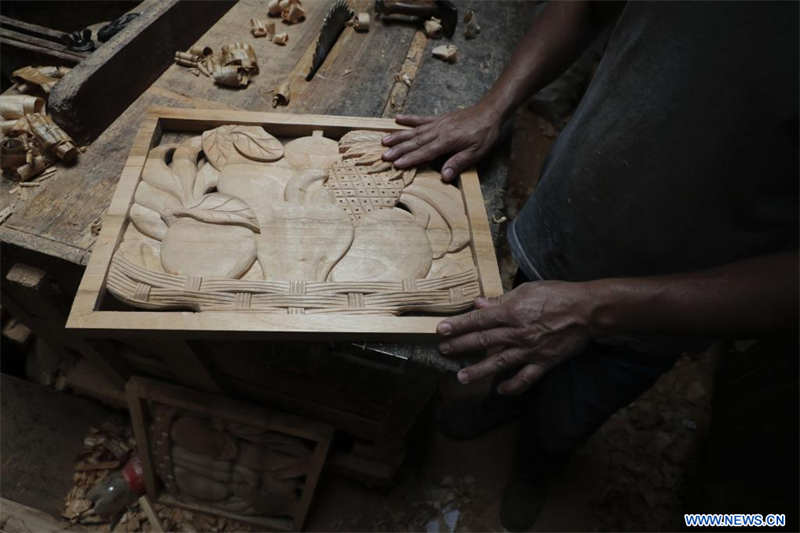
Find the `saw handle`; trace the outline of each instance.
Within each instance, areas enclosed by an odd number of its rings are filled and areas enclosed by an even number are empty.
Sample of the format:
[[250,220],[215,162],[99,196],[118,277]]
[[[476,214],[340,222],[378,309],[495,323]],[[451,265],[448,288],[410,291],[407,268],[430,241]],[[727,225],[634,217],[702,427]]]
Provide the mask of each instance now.
[[[426,18],[438,15],[439,9],[433,0],[420,0],[416,1],[396,0],[384,0],[375,3],[377,10],[382,14],[390,15],[395,14],[415,16]],[[380,3],[380,9],[378,6]]]
[[442,22],[443,33],[448,37],[452,37],[457,23],[457,10],[453,3],[448,0],[375,0],[375,10],[377,14],[384,15],[405,15],[418,17],[424,20],[433,17],[439,18]]

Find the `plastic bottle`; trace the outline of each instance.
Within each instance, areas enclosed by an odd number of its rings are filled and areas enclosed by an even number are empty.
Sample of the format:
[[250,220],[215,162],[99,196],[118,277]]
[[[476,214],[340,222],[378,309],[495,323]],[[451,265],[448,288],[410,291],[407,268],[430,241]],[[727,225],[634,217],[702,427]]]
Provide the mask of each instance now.
[[120,511],[137,500],[140,495],[144,493],[143,470],[142,463],[138,456],[134,454],[121,469],[116,471],[102,480],[89,491],[87,498],[93,502],[95,512],[102,516],[113,516]]

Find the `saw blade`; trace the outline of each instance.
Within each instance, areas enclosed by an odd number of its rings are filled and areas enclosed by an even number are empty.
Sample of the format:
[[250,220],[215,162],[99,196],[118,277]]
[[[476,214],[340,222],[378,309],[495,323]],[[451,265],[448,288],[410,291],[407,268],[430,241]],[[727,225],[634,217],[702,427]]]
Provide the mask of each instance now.
[[335,1],[324,19],[315,50],[310,71],[306,77],[306,81],[310,81],[324,61],[340,34],[344,29],[347,23],[354,15],[346,0],[335,0]]

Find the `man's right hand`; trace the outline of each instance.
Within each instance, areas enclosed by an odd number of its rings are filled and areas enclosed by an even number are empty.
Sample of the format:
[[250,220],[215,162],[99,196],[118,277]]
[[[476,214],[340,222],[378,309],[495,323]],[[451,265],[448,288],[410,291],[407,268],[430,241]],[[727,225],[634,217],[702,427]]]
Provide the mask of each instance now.
[[430,116],[398,115],[395,120],[402,125],[413,126],[412,129],[395,132],[383,138],[382,143],[391,148],[383,154],[383,160],[392,161],[397,168],[404,168],[421,165],[447,154],[453,154],[442,166],[442,176],[444,181],[452,181],[463,171],[471,167],[487,153],[499,136],[501,119],[499,114],[479,104],[468,108],[455,111],[439,116]]

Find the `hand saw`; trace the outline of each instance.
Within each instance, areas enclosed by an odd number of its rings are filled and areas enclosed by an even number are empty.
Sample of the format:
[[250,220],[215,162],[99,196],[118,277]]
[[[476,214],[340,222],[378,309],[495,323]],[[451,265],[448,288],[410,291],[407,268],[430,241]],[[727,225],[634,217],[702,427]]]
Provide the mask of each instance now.
[[349,20],[355,15],[350,8],[346,0],[335,0],[332,6],[324,19],[314,53],[310,70],[306,77],[306,81],[310,81],[322,64]]

